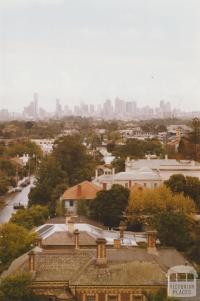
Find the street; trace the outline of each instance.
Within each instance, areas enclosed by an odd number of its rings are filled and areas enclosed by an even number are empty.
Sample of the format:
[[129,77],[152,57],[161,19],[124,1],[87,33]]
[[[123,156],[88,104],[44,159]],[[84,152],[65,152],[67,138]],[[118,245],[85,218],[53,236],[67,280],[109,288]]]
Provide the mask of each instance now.
[[34,178],[31,178],[31,184],[24,188],[23,188],[21,192],[17,192],[6,196],[4,200],[5,200],[5,207],[1,208],[0,211],[0,224],[3,223],[8,222],[12,215],[12,213],[17,212],[13,208],[14,203],[19,203],[19,202],[24,205],[27,206],[28,200],[28,195],[30,191],[30,189],[34,180]]

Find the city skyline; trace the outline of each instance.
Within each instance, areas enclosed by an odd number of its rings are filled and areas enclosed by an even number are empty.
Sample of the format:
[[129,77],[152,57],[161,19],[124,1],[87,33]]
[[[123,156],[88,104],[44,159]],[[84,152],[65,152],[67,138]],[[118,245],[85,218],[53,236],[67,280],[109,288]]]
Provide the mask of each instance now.
[[97,104],[87,103],[82,102],[79,104],[74,104],[69,106],[65,103],[63,105],[57,97],[54,101],[54,109],[51,111],[47,111],[46,107],[42,106],[43,102],[40,98],[40,96],[37,92],[33,92],[32,100],[19,112],[12,112],[7,109],[0,109],[0,121],[12,120],[16,119],[27,120],[40,120],[54,118],[58,119],[62,118],[66,116],[75,116],[99,118],[107,120],[119,119],[123,120],[137,119],[166,118],[172,118],[177,117],[182,118],[190,118],[200,116],[200,111],[185,111],[181,110],[172,105],[169,101],[161,100],[158,106],[141,106],[137,101],[124,99],[117,97],[113,100],[109,99],[105,99],[101,104]]
[[113,99],[117,96],[127,100],[135,100],[142,106],[148,105],[155,107],[159,105],[160,100],[170,101],[174,106],[179,107],[183,110],[200,110],[200,50],[200,41],[198,29],[200,25],[199,13],[200,3],[196,0],[182,0],[180,5],[180,0],[153,0],[149,1],[141,0],[92,0],[79,1],[65,0],[32,0],[28,1],[20,0],[1,0],[0,7],[1,14],[0,47],[0,109],[7,108],[11,111],[19,111],[31,101],[31,96],[34,91],[38,91],[43,102],[48,111],[53,111],[55,99],[59,98],[63,104],[78,104],[82,102],[96,104],[101,103],[106,99]]

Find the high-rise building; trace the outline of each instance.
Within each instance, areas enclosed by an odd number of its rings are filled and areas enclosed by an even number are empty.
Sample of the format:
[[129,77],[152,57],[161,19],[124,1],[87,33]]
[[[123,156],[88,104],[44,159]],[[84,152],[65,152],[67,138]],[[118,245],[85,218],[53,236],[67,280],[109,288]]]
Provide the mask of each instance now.
[[126,110],[126,105],[125,101],[120,99],[120,98],[117,97],[115,100],[115,113],[119,116],[125,114]]
[[62,116],[62,107],[60,103],[60,100],[58,99],[56,99],[56,110],[55,114],[57,118],[63,117]]
[[33,95],[33,100],[28,106],[24,108],[23,112],[23,116],[26,118],[37,119],[39,117],[39,113],[38,106],[39,98],[38,93],[35,92]]
[[112,117],[113,115],[113,107],[111,102],[112,101],[108,99],[104,102],[103,107],[103,117],[107,119],[108,117],[108,119]]

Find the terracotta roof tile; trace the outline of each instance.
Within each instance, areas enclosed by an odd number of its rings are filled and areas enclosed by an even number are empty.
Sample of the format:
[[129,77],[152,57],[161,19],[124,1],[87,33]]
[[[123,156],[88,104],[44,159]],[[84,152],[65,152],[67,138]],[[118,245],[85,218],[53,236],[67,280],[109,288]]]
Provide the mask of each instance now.
[[62,197],[62,199],[67,200],[72,200],[89,199],[87,200],[94,199],[96,196],[97,192],[98,192],[102,189],[89,181],[85,181],[81,183],[72,187],[71,187],[65,191]]

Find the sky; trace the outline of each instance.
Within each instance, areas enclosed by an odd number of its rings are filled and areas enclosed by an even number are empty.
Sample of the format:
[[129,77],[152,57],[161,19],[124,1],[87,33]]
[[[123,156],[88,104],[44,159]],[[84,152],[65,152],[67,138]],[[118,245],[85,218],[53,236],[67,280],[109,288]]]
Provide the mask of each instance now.
[[33,99],[33,93],[38,91],[40,105],[48,110],[55,110],[55,99],[59,98],[62,105],[73,105],[81,102],[97,104],[102,102],[106,99],[114,100],[117,96],[128,101],[133,100],[137,101],[139,106],[147,105],[157,106],[161,100],[171,101],[172,105],[185,110],[200,110],[200,0],[194,0],[0,0],[0,109],[7,108],[12,111],[19,111]]

